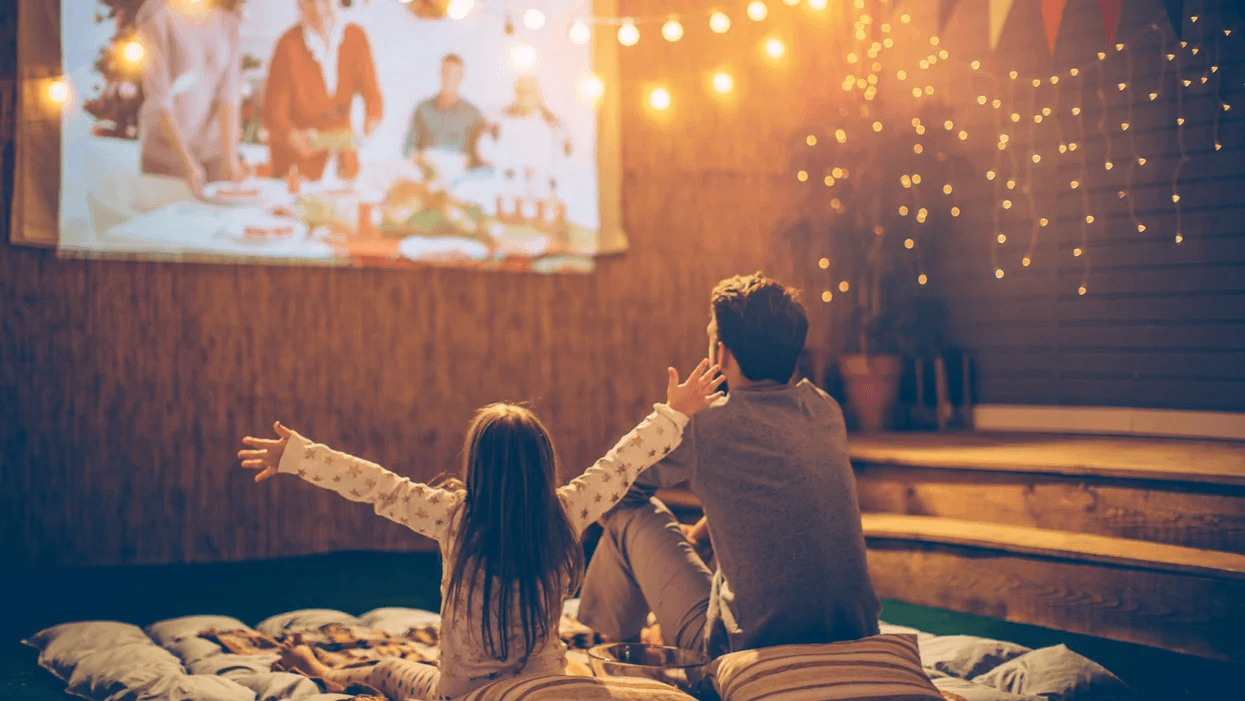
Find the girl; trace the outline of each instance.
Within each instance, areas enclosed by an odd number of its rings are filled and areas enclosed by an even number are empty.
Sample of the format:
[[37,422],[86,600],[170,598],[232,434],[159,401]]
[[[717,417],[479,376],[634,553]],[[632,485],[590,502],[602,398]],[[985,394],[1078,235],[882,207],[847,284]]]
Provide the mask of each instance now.
[[314,443],[276,422],[277,440],[246,437],[242,442],[253,449],[239,451],[242,467],[259,471],[257,482],[285,472],[331,489],[350,500],[374,504],[377,513],[438,541],[443,563],[439,668],[399,658],[389,658],[372,667],[334,670],[320,663],[307,647],[296,648],[285,655],[285,662],[310,674],[344,685],[360,681],[399,701],[406,698],[443,699],[460,696],[501,677],[566,673],[565,647],[557,629],[564,599],[578,588],[583,573],[582,532],[623,497],[638,474],[678,446],[688,418],[721,397],[719,367],[705,359],[682,385],[670,367],[666,404],[661,404],[602,459],[564,487],[555,488],[557,467],[548,431],[529,409],[510,404],[492,404],[480,410],[469,429],[464,450],[465,489],[447,490],[412,482],[369,462]]

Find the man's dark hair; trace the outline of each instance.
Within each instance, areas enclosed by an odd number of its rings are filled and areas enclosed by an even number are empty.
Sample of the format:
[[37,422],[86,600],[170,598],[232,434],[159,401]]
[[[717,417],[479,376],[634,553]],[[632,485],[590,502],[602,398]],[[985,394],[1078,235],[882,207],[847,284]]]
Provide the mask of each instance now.
[[716,323],[718,339],[735,357],[744,376],[752,381],[771,380],[781,383],[790,381],[805,343],[808,327],[807,314],[797,298],[797,292],[758,272],[751,275],[736,276],[720,281],[713,290],[711,297],[711,312]]
[[460,66],[464,66],[464,61],[459,54],[451,53],[444,56],[441,63],[451,63],[456,64]]

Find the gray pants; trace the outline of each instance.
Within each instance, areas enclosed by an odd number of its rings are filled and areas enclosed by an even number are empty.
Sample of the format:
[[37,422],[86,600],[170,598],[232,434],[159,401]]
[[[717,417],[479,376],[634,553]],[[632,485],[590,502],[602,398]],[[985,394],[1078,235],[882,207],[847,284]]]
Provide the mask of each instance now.
[[712,574],[685,538],[674,515],[658,498],[652,497],[646,502],[623,501],[603,518],[604,532],[586,571],[578,617],[582,623],[616,641],[636,641],[651,612],[656,616],[665,644],[698,651],[706,650],[706,616],[710,598]]

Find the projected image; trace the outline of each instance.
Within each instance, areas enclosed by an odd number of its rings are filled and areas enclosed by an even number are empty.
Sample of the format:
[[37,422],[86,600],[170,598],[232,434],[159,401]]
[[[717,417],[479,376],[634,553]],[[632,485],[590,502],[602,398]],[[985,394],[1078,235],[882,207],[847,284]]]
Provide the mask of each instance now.
[[589,0],[564,0],[534,14],[505,2],[364,0],[62,0],[64,71],[78,100],[63,114],[60,249],[67,252],[198,258],[245,258],[355,265],[449,265],[543,271],[588,270],[601,247],[595,101],[601,95],[589,41],[571,41],[566,27],[592,13]]

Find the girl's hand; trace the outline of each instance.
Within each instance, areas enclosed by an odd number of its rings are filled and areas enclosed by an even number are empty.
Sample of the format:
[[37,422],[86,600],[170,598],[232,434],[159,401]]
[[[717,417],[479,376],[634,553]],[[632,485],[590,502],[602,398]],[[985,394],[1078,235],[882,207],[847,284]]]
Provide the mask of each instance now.
[[668,368],[667,404],[672,408],[690,417],[722,397],[724,393],[715,391],[725,379],[720,373],[720,367],[714,364],[711,368],[709,359],[703,359],[685,383],[680,384],[678,372],[673,368]]
[[261,482],[277,474],[279,463],[292,431],[275,421],[274,429],[280,438],[276,440],[255,438],[248,436],[242,439],[244,444],[255,449],[252,450],[242,450],[237,453],[243,468],[260,471],[255,478],[255,482]]

